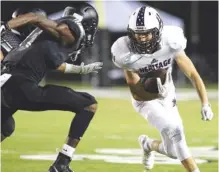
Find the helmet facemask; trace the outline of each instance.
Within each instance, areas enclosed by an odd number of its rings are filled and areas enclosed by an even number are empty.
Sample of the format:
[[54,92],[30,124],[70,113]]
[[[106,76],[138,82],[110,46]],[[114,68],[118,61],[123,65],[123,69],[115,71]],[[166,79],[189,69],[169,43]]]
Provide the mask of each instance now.
[[[135,51],[141,54],[150,54],[154,52],[159,49],[160,45],[161,36],[159,30],[157,28],[153,28],[146,31],[138,31],[136,32],[131,29],[128,29],[128,35],[131,40],[131,44],[132,48],[134,48]],[[138,40],[135,36],[139,34],[140,35],[145,35],[145,37],[147,37],[146,35],[151,35],[151,39],[149,40],[141,41],[143,40]]]
[[86,39],[85,44],[86,47],[91,47],[93,45],[95,36],[97,32],[98,28],[98,15],[96,11],[93,7],[89,6],[85,7],[82,11],[83,11],[83,18],[82,22],[81,22],[85,31],[86,38],[84,39]]
[[95,36],[98,29],[98,14],[96,10],[90,5],[86,3],[85,4],[81,4],[80,6],[76,8],[72,7],[66,7],[64,11],[63,16],[68,16],[70,15],[75,17],[78,18],[84,29],[85,33],[85,41],[84,43],[85,47],[89,47],[93,45]]

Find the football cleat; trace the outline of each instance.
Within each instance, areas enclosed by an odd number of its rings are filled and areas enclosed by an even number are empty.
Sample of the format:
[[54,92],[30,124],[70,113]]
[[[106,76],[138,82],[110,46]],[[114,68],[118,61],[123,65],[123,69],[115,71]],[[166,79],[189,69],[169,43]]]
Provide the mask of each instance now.
[[56,160],[53,164],[49,169],[49,172],[73,172],[69,167],[69,165],[71,161],[70,157],[67,156],[61,153],[59,153]]
[[74,172],[68,167],[70,166],[62,165],[53,165],[49,168],[49,172]]
[[151,149],[147,146],[146,147],[144,145],[146,144],[147,145],[147,139],[148,141],[149,137],[145,135],[140,135],[138,139],[139,144],[142,150],[142,164],[145,166],[146,170],[151,170],[154,166],[155,157],[154,156],[154,152],[150,150]]

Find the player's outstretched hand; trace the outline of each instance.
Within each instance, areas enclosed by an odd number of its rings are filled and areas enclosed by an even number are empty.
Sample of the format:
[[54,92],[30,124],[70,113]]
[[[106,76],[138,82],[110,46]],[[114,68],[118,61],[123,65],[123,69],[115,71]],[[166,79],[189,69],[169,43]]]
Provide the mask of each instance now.
[[207,121],[213,120],[212,119],[214,115],[212,111],[211,106],[209,104],[205,104],[203,105],[202,106],[201,112],[202,116],[202,120]]
[[93,72],[94,73],[98,73],[98,70],[102,69],[103,63],[101,62],[96,62],[86,65],[84,65],[83,61],[81,64],[81,70],[80,74],[87,74]]
[[156,78],[157,80],[158,93],[159,97],[164,98],[168,95],[170,84],[172,80],[172,75],[170,70],[168,70],[166,74],[165,83],[164,82],[163,86],[160,78]]

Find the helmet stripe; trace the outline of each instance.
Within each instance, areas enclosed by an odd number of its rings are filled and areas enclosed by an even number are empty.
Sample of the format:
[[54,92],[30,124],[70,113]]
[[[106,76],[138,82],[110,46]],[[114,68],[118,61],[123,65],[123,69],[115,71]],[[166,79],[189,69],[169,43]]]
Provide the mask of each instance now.
[[136,24],[136,26],[144,26],[145,24],[144,25],[144,20],[145,10],[146,6],[142,6],[144,7],[141,7],[137,15]]

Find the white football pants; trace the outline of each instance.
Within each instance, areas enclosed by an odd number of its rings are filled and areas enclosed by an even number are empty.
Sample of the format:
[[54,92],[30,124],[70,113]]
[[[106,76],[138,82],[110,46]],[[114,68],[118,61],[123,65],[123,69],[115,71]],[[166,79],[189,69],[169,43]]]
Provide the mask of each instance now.
[[[181,161],[191,156],[188,149],[185,138],[182,121],[178,111],[178,109],[175,103],[176,103],[175,87],[173,83],[172,83],[170,91],[167,97],[163,99],[158,99],[150,101],[137,101],[132,98],[132,103],[134,107],[135,110],[140,114],[153,126],[159,131],[161,136],[165,151],[171,156],[169,157],[175,157],[175,154]],[[175,149],[174,151],[171,149]]]

